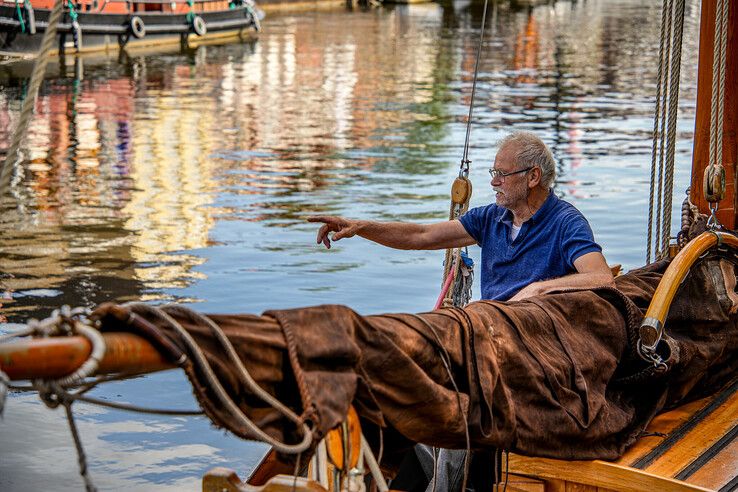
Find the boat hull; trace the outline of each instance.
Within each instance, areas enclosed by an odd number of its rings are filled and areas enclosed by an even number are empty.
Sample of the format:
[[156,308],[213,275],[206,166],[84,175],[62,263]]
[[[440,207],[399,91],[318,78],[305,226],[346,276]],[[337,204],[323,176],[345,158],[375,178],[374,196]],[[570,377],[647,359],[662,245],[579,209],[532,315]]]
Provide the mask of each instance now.
[[[203,20],[207,31],[202,34],[196,33],[190,17],[185,13],[146,12],[126,13],[78,13],[79,29],[76,34],[69,13],[65,12],[58,26],[57,41],[51,55],[81,53],[177,43],[192,45],[227,36],[248,38],[258,25],[252,8],[245,6],[240,6],[233,9],[198,12],[197,16]],[[39,50],[51,10],[47,9],[34,9],[35,33],[30,34],[27,19],[24,33],[15,8],[7,5],[0,5],[0,54],[5,56],[24,57],[35,55]],[[138,36],[134,34],[131,20],[134,16],[141,20],[146,33]]]

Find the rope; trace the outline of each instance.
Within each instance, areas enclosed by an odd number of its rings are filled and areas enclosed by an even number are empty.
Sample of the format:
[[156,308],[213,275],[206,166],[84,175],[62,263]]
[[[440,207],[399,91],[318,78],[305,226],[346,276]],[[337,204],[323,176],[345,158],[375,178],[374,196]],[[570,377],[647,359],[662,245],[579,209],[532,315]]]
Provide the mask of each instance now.
[[55,41],[58,24],[62,14],[64,0],[56,0],[48,21],[48,25],[44,34],[31,77],[27,97],[24,99],[18,124],[16,128],[4,162],[0,172],[0,199],[8,192],[11,179],[12,171],[18,161],[18,153],[28,128],[34,109],[40,85],[42,81],[52,46]]
[[77,429],[71,407],[71,402],[69,402],[64,404],[66,414],[75,445],[78,455],[78,460],[80,471],[80,475],[82,476],[85,483],[85,488],[87,492],[96,492],[96,488],[92,482],[87,467],[86,455],[84,451],[79,433]]
[[668,126],[665,176],[664,197],[662,216],[662,255],[668,251],[670,235],[674,169],[676,133],[681,66],[681,59],[685,0],[677,0],[674,30],[673,35],[673,49],[671,61],[669,95]]
[[183,307],[175,307],[180,312],[186,313],[195,318],[206,322],[226,350],[229,356],[237,366],[241,364],[239,370],[243,383],[253,391],[257,396],[268,402],[279,412],[302,428],[303,434],[303,439],[300,443],[293,445],[283,443],[273,438],[264,432],[252,421],[248,418],[228,394],[214,373],[204,354],[190,334],[175,320],[162,309],[140,303],[128,303],[123,306],[151,314],[168,323],[180,336],[192,355],[194,361],[198,366],[219,401],[232,416],[253,435],[272,446],[278,452],[289,454],[298,454],[308,449],[312,442],[312,433],[309,427],[293,412],[275,399],[255,383],[238,358],[232,345],[218,325],[208,318]]
[[721,25],[720,48],[720,60],[719,64],[720,72],[719,81],[718,110],[716,140],[719,139],[717,147],[717,164],[722,164],[723,140],[723,123],[724,119],[723,115],[724,107],[724,94],[725,68],[726,62],[727,40],[728,8],[729,4],[727,0],[722,0],[722,14]]
[[371,474],[375,481],[377,490],[380,492],[387,492],[389,489],[379,466],[362,432],[360,444],[364,457]]
[[673,1],[669,0],[667,8],[666,31],[661,35],[665,37],[664,66],[664,71],[660,82],[663,86],[663,96],[661,102],[661,118],[659,134],[659,166],[658,183],[657,202],[656,206],[657,212],[657,217],[655,229],[656,233],[655,254],[658,258],[662,253],[660,248],[661,242],[661,231],[663,231],[661,224],[663,218],[662,209],[663,192],[665,143],[667,113],[667,103],[669,96],[667,82],[668,78],[669,62],[671,51],[671,38],[673,6]]
[[[461,270],[462,265],[461,248],[448,248],[445,253],[442,289],[434,309],[444,305],[462,306],[468,303],[471,297],[471,277]],[[471,127],[481,53],[483,46],[488,6],[488,0],[485,0],[473,76],[472,90],[467,121],[463,153],[458,176],[458,180],[464,180],[469,190],[463,203],[456,203],[453,198],[450,206],[449,219],[454,221],[468,210],[471,191],[471,185],[468,179],[470,161],[468,157]],[[459,284],[459,280],[470,280]]]
[[487,10],[488,10],[488,0],[485,0],[483,11],[483,15],[481,23],[481,28],[479,42],[477,49],[473,78],[472,91],[470,101],[469,112],[468,116],[463,154],[459,173],[459,177],[467,177],[469,172],[469,165],[471,162],[468,158],[468,153],[469,147],[471,126],[473,111],[476,88],[479,64],[483,44],[485,27]]
[[679,86],[683,32],[684,0],[663,0],[657,81],[657,90],[655,103],[650,182],[646,262],[651,263],[653,250],[655,258],[660,258],[667,254],[670,240],[676,134],[676,120],[678,112]]
[[718,0],[716,8],[715,31],[714,38],[712,90],[711,99],[710,136],[709,155],[709,166],[713,167],[722,163],[724,94],[725,64],[727,37],[728,2],[724,0]]

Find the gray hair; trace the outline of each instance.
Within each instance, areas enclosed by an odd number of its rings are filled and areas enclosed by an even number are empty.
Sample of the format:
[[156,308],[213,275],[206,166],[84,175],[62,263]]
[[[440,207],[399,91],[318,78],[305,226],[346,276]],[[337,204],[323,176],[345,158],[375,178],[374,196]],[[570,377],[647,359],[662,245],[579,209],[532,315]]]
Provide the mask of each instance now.
[[510,145],[515,144],[516,148],[516,165],[520,168],[531,166],[540,168],[542,173],[541,178],[541,186],[548,188],[552,187],[556,176],[556,165],[550,150],[540,138],[531,132],[519,131],[510,134],[506,136],[498,142],[498,151]]

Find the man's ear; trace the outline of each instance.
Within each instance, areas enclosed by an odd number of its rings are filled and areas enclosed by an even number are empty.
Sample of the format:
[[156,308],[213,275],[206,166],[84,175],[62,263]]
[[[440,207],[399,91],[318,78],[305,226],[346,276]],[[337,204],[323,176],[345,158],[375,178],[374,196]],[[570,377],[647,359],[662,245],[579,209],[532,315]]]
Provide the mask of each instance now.
[[535,166],[529,171],[528,176],[528,187],[532,189],[540,185],[542,174],[541,167]]

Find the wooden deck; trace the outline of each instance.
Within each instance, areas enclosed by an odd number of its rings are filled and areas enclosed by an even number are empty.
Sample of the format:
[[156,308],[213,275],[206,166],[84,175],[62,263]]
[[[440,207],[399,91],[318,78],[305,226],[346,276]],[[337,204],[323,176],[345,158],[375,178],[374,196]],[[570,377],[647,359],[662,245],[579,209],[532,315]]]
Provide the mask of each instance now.
[[510,455],[508,491],[589,491],[623,490],[648,492],[709,490],[724,492],[738,490],[738,378],[713,396],[683,406],[657,416],[648,427],[646,435],[640,439],[616,462],[594,461],[566,461]]

